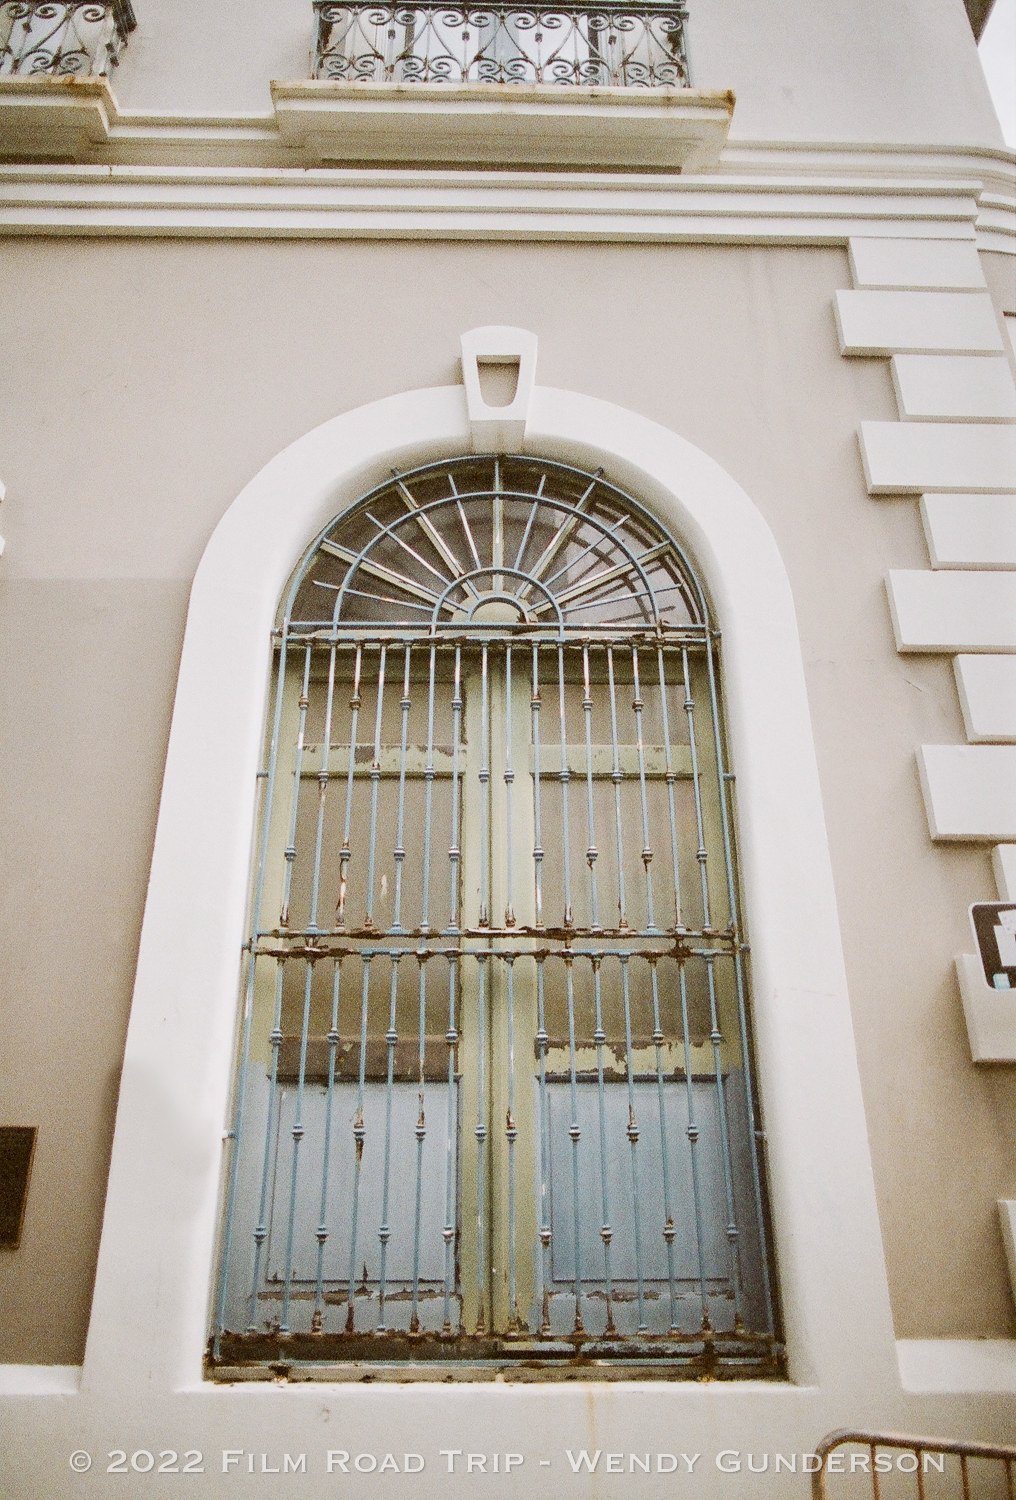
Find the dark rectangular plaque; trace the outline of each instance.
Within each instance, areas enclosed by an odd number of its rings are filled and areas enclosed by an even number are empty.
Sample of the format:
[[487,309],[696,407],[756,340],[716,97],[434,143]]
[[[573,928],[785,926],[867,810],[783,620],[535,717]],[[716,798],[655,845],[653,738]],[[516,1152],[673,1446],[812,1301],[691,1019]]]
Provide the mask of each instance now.
[[19,1246],[37,1132],[35,1127],[0,1126],[0,1248],[15,1249]]
[[1002,991],[1013,991],[1016,999],[1016,902],[975,903],[968,909],[986,984]]

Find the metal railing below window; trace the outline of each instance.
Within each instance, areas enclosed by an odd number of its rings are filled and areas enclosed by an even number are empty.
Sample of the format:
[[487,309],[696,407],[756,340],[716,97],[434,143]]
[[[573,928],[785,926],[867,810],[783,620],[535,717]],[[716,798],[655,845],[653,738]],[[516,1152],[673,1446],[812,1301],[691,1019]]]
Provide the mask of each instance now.
[[[812,1476],[812,1500],[901,1500],[908,1496],[918,1500],[1016,1500],[1016,1447],[967,1441],[865,1431],[837,1430],[823,1438],[815,1450],[823,1465]],[[830,1474],[845,1476],[830,1482]]]
[[130,0],[8,0],[0,6],[0,75],[105,76],[116,65],[129,35],[137,26]]
[[626,87],[688,87],[689,77],[684,26],[688,14],[680,3],[609,4],[599,9],[576,3],[528,6],[516,4],[475,5],[334,3],[330,0],[315,0],[316,35],[312,66],[315,78],[349,82],[549,84]]

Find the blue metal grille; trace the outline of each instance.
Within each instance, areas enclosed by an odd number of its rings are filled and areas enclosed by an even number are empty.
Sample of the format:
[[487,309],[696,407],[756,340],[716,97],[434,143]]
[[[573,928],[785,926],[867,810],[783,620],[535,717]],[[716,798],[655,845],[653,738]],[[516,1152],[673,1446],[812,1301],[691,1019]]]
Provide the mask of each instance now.
[[325,529],[296,571],[281,614],[246,979],[213,1369],[281,1362],[304,1370],[423,1370],[437,1363],[468,1378],[489,1369],[604,1374],[780,1373],[748,1019],[746,956],[737,907],[731,801],[718,694],[718,638],[688,561],[649,513],[599,475],[521,457],[459,458],[393,478]]

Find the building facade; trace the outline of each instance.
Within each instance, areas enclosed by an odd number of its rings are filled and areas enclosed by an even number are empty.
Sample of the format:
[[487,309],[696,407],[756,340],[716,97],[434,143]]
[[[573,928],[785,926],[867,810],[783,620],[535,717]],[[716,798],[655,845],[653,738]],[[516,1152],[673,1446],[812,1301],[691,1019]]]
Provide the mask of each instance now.
[[735,8],[725,0],[550,11],[315,4],[19,4],[0,6],[0,190],[5,326],[0,409],[2,676],[4,1242],[0,1260],[0,1473],[12,1496],[139,1493],[187,1466],[209,1496],[244,1488],[448,1493],[805,1495],[815,1445],[837,1427],[1011,1442],[1016,1401],[1016,951],[1016,441],[1016,157],[1003,146],[962,4]]

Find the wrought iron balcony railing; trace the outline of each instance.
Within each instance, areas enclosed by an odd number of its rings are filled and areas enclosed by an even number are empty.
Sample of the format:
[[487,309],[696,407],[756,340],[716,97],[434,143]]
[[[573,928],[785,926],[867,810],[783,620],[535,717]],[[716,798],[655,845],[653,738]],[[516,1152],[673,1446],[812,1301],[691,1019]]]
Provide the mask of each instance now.
[[316,25],[313,77],[347,82],[547,84],[625,87],[687,87],[689,80],[684,25],[688,15],[681,5],[645,0],[640,4],[611,3],[600,8],[574,3],[527,6],[518,4],[448,5],[433,3],[336,3],[332,0],[315,0]]
[[0,5],[0,75],[48,75],[105,76],[117,64],[129,35],[137,26],[130,0],[8,0]]

